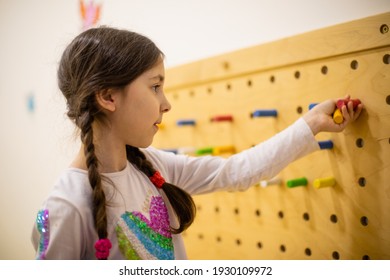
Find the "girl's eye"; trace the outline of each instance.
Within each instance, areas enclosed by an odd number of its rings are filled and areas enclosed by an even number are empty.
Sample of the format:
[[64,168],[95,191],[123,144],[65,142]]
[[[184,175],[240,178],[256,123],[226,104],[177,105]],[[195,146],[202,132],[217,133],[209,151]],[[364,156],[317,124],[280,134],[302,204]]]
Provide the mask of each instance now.
[[159,90],[161,86],[159,85],[154,85],[152,88],[154,92],[158,93]]

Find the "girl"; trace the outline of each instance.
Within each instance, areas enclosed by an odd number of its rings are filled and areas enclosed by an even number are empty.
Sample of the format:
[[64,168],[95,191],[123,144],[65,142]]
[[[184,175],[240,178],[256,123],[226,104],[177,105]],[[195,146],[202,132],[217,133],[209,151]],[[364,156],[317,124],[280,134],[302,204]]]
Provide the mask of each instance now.
[[81,147],[70,167],[63,172],[38,214],[32,236],[37,259],[187,259],[181,233],[192,224],[195,214],[195,205],[190,195],[223,190],[243,190],[265,178],[269,178],[275,175],[291,162],[318,149],[318,144],[314,137],[320,131],[339,132],[358,117],[362,109],[361,104],[354,113],[351,102],[342,108],[344,122],[336,125],[331,116],[335,108],[335,100],[329,100],[319,104],[288,128],[261,144],[225,159],[211,156],[191,157],[160,151],[150,146],[164,115],[171,107],[163,92],[164,76],[163,54],[151,40],[137,33],[106,27],[100,27],[85,31],[75,38],[63,52],[58,71],[59,87],[67,101],[67,114],[80,130]]

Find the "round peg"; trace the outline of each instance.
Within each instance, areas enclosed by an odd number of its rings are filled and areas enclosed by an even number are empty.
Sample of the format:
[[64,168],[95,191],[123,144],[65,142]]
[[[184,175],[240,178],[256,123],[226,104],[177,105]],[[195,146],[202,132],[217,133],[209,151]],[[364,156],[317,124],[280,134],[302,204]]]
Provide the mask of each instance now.
[[214,147],[212,153],[213,151],[213,155],[218,155],[226,153],[231,153],[231,154],[235,153],[235,147],[233,146],[217,146],[219,147]]
[[195,153],[197,154],[195,155],[201,155],[212,154],[213,152],[213,148],[211,147],[204,147],[206,148],[197,149]]
[[305,186],[307,186],[308,182],[308,180],[304,177],[300,178],[298,178],[290,180],[287,181],[287,187],[290,188]]
[[324,141],[318,141],[318,143],[320,147],[320,149],[332,149],[333,147],[334,146],[332,141],[331,140],[328,140]]
[[210,119],[212,123],[213,122],[233,122],[233,116],[231,115],[219,115],[215,116]]
[[342,123],[344,119],[343,120],[343,116],[340,110],[340,109],[337,108],[334,113],[333,115],[333,119],[335,123],[340,124]]
[[253,118],[262,117],[277,117],[277,110],[272,109],[270,110],[257,110],[251,113],[251,117]]
[[313,184],[316,189],[327,187],[331,187],[335,185],[336,183],[334,177],[329,177],[325,178],[319,178],[314,180]]
[[196,121],[193,119],[181,119],[183,120],[179,120],[175,123],[179,126],[194,126],[196,125]]
[[276,177],[269,180],[266,180],[260,181],[260,186],[262,187],[266,187],[274,185],[280,185],[282,184],[282,180],[279,178]]

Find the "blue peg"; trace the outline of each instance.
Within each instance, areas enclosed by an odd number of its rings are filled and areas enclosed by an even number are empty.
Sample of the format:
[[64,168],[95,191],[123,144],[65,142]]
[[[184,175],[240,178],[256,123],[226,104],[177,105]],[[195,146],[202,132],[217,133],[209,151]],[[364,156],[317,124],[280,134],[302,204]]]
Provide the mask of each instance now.
[[327,140],[325,141],[318,141],[318,143],[320,147],[320,149],[332,149],[333,147],[333,142],[331,140]]
[[181,120],[178,120],[176,124],[179,126],[194,126],[196,125],[196,121],[192,119],[185,119]]
[[277,110],[272,109],[270,110],[257,110],[252,113],[251,112],[251,116],[252,118],[259,117],[277,117]]

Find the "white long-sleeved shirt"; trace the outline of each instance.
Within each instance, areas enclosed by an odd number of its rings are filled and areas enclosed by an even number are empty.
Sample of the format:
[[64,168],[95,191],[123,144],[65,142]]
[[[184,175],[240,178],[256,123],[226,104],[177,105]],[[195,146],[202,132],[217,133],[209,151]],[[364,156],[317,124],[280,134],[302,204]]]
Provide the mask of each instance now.
[[[161,151],[151,147],[142,150],[156,170],[160,171],[165,180],[185,190],[192,195],[225,190],[232,191],[244,190],[263,179],[272,178],[291,162],[320,148],[306,122],[301,117],[292,125],[268,140],[228,158],[211,156],[193,157]],[[103,174],[113,182],[115,187],[103,182],[107,200],[108,236],[112,244],[109,259],[187,259],[182,236],[169,233],[169,226],[177,227],[177,220],[163,191],[156,189],[147,177],[128,162],[124,170],[119,172]],[[95,259],[94,245],[98,238],[93,222],[92,209],[92,192],[88,179],[87,171],[69,167],[62,174],[39,211],[32,235],[32,241],[37,253],[37,259]]]

